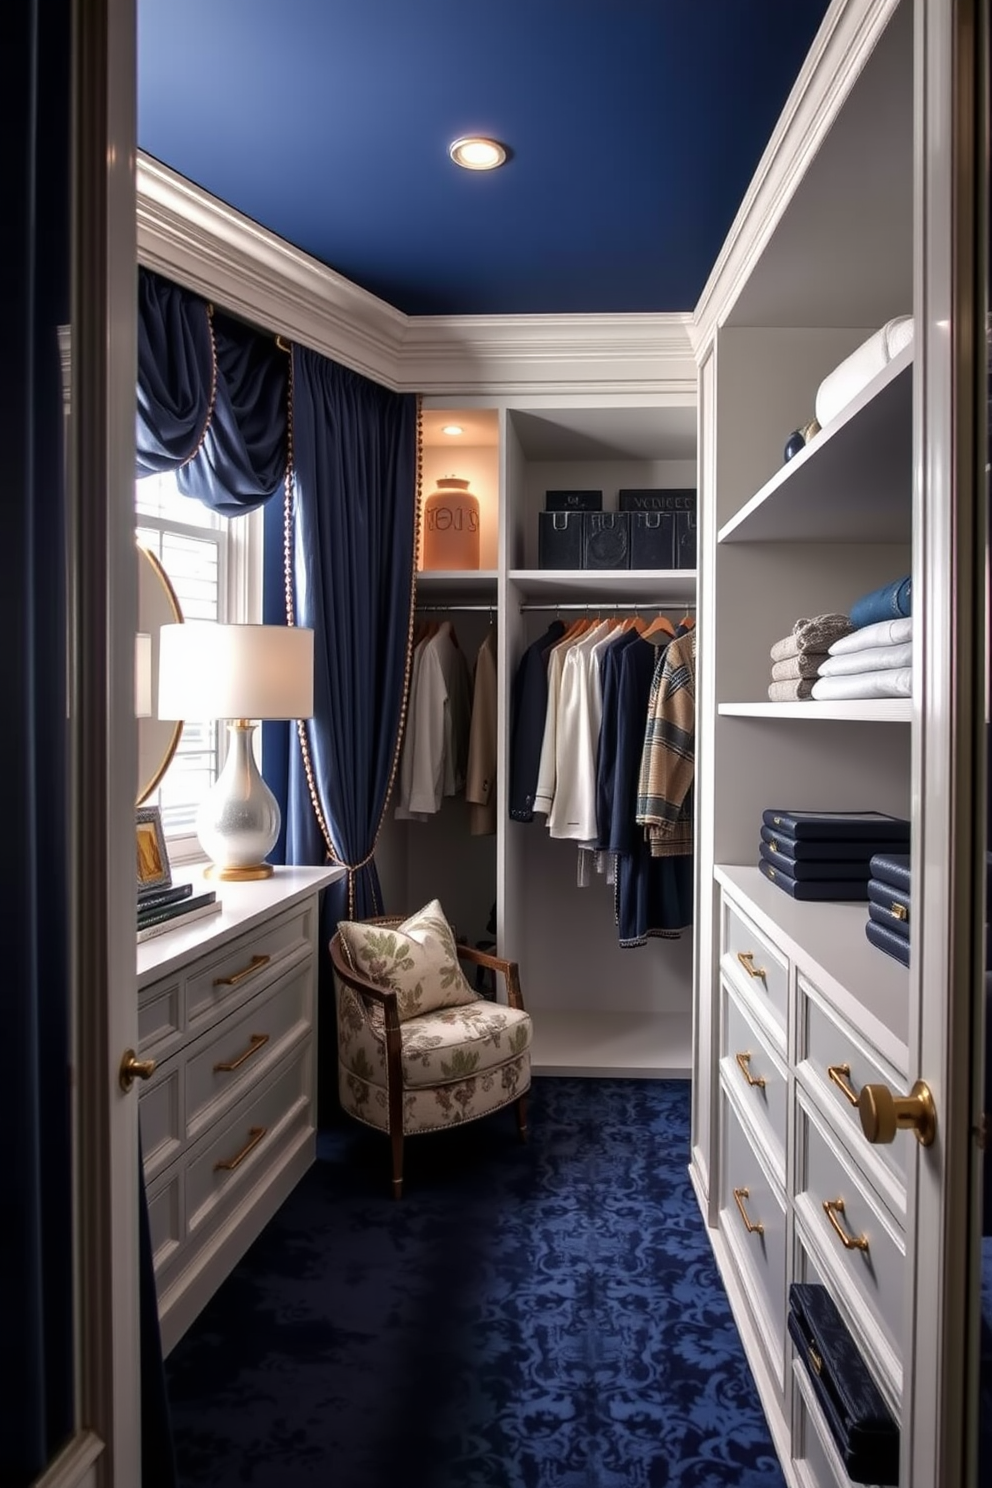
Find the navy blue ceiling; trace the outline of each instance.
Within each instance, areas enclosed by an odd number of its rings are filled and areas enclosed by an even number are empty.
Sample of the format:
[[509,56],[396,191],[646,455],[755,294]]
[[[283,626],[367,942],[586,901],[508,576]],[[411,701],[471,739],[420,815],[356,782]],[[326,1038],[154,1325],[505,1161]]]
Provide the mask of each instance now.
[[[407,314],[691,311],[827,7],[827,0],[496,0],[484,6],[476,0],[139,0],[139,144],[141,149]],[[461,171],[448,160],[447,143],[465,133],[488,133],[510,146],[511,161],[492,174]]]

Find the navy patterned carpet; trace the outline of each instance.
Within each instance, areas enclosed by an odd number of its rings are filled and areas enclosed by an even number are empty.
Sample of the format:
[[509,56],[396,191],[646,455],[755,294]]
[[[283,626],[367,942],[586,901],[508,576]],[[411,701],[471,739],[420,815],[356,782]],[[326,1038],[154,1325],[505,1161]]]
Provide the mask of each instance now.
[[408,1142],[405,1199],[389,1199],[387,1141],[351,1123],[321,1135],[317,1162],[166,1362],[181,1488],[642,1488],[781,1488],[783,1481],[688,1178],[690,1090],[687,1082],[544,1079],[533,1084],[530,1145],[519,1145],[512,1111],[503,1111],[463,1129]]

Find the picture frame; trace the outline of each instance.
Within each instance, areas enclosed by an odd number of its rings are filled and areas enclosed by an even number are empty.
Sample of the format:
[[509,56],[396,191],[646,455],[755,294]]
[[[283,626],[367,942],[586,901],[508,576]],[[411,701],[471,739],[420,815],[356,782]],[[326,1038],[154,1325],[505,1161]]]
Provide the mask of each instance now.
[[143,806],[136,809],[136,856],[137,890],[139,898],[148,891],[172,887],[172,878],[160,808]]

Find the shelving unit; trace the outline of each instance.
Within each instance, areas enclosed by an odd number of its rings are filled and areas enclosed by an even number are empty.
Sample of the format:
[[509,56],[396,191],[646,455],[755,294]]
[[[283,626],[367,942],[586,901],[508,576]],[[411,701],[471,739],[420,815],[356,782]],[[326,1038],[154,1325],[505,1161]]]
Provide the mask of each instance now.
[[799,719],[810,722],[818,721],[908,723],[912,721],[913,708],[912,699],[881,699],[822,701],[811,699],[787,703],[764,702],[746,703],[720,703],[717,707],[718,716],[766,719]]

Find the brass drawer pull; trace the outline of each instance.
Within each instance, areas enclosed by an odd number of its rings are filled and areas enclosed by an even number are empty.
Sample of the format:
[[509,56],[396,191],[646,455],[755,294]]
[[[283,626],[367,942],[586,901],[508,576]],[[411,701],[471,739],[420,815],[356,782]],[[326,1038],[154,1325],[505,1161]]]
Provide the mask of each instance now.
[[749,1196],[749,1191],[747,1187],[733,1188],[733,1195],[743,1222],[748,1233],[755,1233],[761,1236],[764,1232],[764,1225],[760,1222],[752,1222],[747,1214],[744,1202]]
[[864,1235],[853,1236],[847,1233],[838,1220],[837,1215],[845,1213],[845,1203],[841,1197],[836,1200],[829,1200],[823,1201],[823,1208],[832,1227],[846,1249],[851,1250],[857,1249],[866,1253],[869,1249],[869,1239]]
[[236,1071],[269,1041],[270,1035],[266,1033],[252,1034],[248,1048],[234,1060],[227,1062],[219,1062],[214,1064],[213,1069],[214,1073]]
[[268,954],[257,954],[252,956],[249,965],[241,970],[227,977],[214,979],[213,983],[214,987],[224,986],[231,987],[235,986],[270,963],[272,957]]
[[763,1076],[753,1076],[747,1066],[753,1055],[749,1052],[738,1052],[735,1056],[735,1060],[749,1086],[765,1089],[767,1079]]
[[857,1107],[860,1099],[849,1082],[851,1071],[850,1065],[846,1063],[838,1065],[832,1065],[827,1067],[828,1078],[839,1088],[849,1103]]
[[254,1149],[260,1143],[267,1133],[267,1127],[252,1126],[250,1130],[249,1140],[239,1153],[231,1159],[217,1161],[214,1165],[214,1171],[235,1171]]
[[765,980],[767,973],[764,968],[756,968],[754,965],[754,952],[737,952],[737,958],[747,973],[752,978]]

